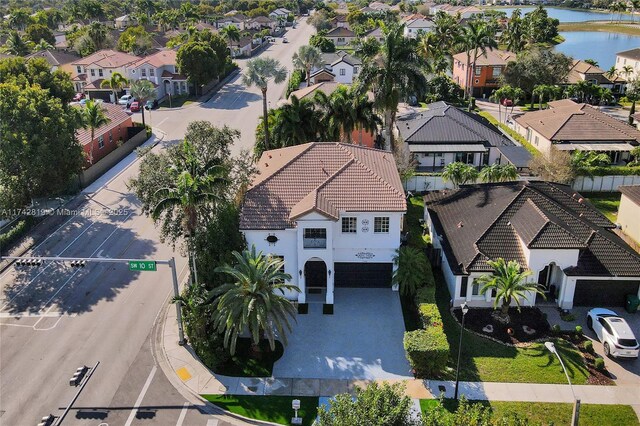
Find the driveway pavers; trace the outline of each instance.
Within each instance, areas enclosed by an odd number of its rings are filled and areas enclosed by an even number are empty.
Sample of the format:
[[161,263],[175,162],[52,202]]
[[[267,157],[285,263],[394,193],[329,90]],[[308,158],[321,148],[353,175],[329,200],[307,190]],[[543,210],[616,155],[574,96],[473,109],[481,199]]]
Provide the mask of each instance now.
[[282,358],[275,363],[273,373],[274,377],[329,379],[363,379],[367,380],[382,379],[412,378],[403,347],[404,324],[398,292],[387,289],[363,289],[339,288],[335,291],[334,315],[322,315],[322,304],[309,304],[309,314],[298,316]]

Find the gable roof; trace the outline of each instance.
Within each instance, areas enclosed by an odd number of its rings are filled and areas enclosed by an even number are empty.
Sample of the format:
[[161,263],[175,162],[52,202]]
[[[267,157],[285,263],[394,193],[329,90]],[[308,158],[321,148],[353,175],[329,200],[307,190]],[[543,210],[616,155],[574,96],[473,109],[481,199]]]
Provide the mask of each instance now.
[[486,261],[500,258],[518,261],[522,266],[527,267],[522,245],[531,249],[579,249],[577,265],[564,269],[567,275],[588,276],[640,276],[640,255],[631,250],[625,242],[611,230],[616,227],[593,206],[568,186],[543,181],[527,182],[516,182],[463,186],[456,190],[432,191],[425,196],[425,205],[438,234],[443,236],[442,245],[452,270],[457,274],[492,271]]
[[514,120],[523,127],[532,129],[551,141],[570,141],[601,142],[631,141],[636,145],[640,140],[640,132],[636,128],[614,118],[586,104],[578,104],[569,100],[549,102],[549,109],[530,112],[514,115]]
[[[106,103],[102,103],[101,105],[105,115],[111,120],[106,124],[95,129],[94,134],[96,138],[108,131],[117,127],[131,118],[122,107],[121,105],[118,105]],[[81,128],[76,131],[76,137],[79,143],[83,146],[91,142],[91,133],[90,129]],[[84,106],[77,106],[80,108],[84,108]]]
[[620,76],[609,76],[605,70],[581,60],[573,60],[567,79],[568,83],[574,84],[579,81],[590,80],[596,80],[598,84],[605,84],[622,83],[626,81]]
[[172,49],[167,50],[162,50],[155,53],[151,55],[144,57],[130,65],[131,68],[136,68],[146,64],[159,68],[163,66],[170,65],[177,65],[177,52]]
[[[328,95],[334,92],[341,84],[332,80],[327,82],[322,82],[297,90],[292,92],[289,97],[296,96],[300,100],[306,99],[310,99],[314,96],[316,91],[321,91]],[[316,73],[311,75],[313,76],[319,74]],[[321,71],[329,72],[325,70],[321,70]]]
[[355,37],[355,33],[349,29],[345,27],[336,27],[328,32],[325,36],[326,37]]
[[403,189],[392,154],[388,152],[354,145],[328,142],[314,142],[307,144],[267,151],[261,157],[258,164],[259,172],[245,196],[240,218],[240,229],[277,229],[294,228],[296,219],[310,212],[316,212],[334,220],[338,219],[340,212],[406,212],[406,203]]
[[433,26],[434,24],[432,21],[424,18],[417,18],[410,20],[406,21],[405,26],[408,28],[429,28]]
[[640,60],[640,48],[636,48],[616,53],[616,56],[634,60]]
[[384,36],[384,32],[383,34],[381,27],[377,27],[367,33],[365,37],[371,37],[380,38]]
[[640,185],[630,185],[626,186],[619,186],[618,188],[621,193],[629,198],[635,204],[640,206]]
[[[479,56],[475,62],[476,66],[506,66],[508,62],[516,59],[516,54],[510,51],[495,49],[487,49],[486,53]],[[455,60],[466,63],[467,57],[467,51],[452,55]],[[473,59],[474,52],[470,49],[471,58]]]
[[465,112],[444,102],[436,102],[427,105],[427,110],[414,117],[406,118],[401,116],[396,123],[402,139],[410,145],[415,144],[426,144],[430,145],[447,144],[482,144],[486,147],[493,146],[514,146],[513,142],[506,137],[496,128],[484,118],[476,114]]
[[27,59],[36,58],[44,58],[48,62],[50,66],[59,66],[72,63],[81,58],[79,57],[68,53],[55,50],[41,50],[43,51],[35,52],[26,56]]
[[322,53],[322,61],[324,65],[332,66],[342,61],[352,66],[362,65],[362,61],[359,59],[339,49],[338,51],[330,53]]
[[80,65],[85,66],[94,65],[103,68],[116,68],[131,64],[141,59],[140,57],[126,53],[113,50],[101,50],[83,58],[81,58],[73,62],[72,65]]

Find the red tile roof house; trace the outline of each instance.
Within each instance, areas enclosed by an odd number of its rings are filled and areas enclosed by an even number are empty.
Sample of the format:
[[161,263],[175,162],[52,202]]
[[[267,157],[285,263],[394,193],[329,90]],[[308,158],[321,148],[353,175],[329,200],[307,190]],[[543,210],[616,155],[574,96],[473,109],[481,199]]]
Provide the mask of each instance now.
[[291,282],[301,289],[300,293],[289,292],[285,296],[301,304],[307,303],[309,298],[320,298],[328,305],[334,304],[334,289],[342,287],[377,288],[390,288],[395,250],[400,246],[401,223],[406,209],[405,195],[393,156],[388,152],[348,144],[316,142],[264,152],[258,163],[259,172],[245,196],[241,211],[240,226],[249,246],[255,245],[256,249],[284,259],[285,272],[291,275]]
[[563,309],[570,309],[576,306],[625,306],[627,294],[640,295],[640,255],[631,249],[614,231],[616,226],[579,194],[566,185],[539,181],[525,182],[515,182],[479,185],[464,185],[455,190],[429,192],[425,197],[425,219],[436,253],[441,260],[441,266],[454,306],[467,302],[470,306],[487,307],[494,305],[491,292],[480,294],[480,286],[475,279],[485,274],[491,274],[492,270],[487,261],[501,259],[518,261],[523,269],[531,271],[528,281],[538,283],[546,295],[546,302],[542,296],[531,293],[521,303],[525,306],[551,302]]
[[151,55],[139,59],[131,64],[127,65],[125,77],[132,81],[143,79],[151,81],[156,89],[156,99],[160,99],[170,94],[173,96],[189,93],[189,87],[187,77],[179,73],[177,65],[177,51],[171,49],[159,51]]
[[140,60],[140,57],[113,50],[101,50],[91,55],[77,60],[71,63],[74,69],[74,73],[72,79],[77,92],[89,92],[90,98],[95,98],[102,99],[108,102],[114,102],[112,91],[106,87],[102,88],[101,84],[103,80],[110,79],[114,72],[118,72],[126,77],[127,75],[126,67]]
[[[91,128],[79,129],[76,134],[77,139],[84,151],[86,160],[84,165],[85,169],[94,164],[128,140],[128,128],[133,126],[131,117],[118,105],[103,103],[102,105],[106,117],[110,119],[109,123],[102,126],[94,130],[94,138],[91,142]],[[93,144],[93,154],[90,150]],[[91,155],[93,155],[93,161],[91,161]],[[83,106],[78,107],[83,109]]]

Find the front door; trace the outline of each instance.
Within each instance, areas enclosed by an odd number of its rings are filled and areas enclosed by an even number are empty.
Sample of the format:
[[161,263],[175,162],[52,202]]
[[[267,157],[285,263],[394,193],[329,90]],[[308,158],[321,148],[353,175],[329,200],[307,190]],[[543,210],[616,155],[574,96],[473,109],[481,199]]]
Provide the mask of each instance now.
[[311,260],[306,262],[305,267],[305,280],[306,288],[326,288],[327,284],[327,268],[325,262],[320,260],[318,261],[313,261]]

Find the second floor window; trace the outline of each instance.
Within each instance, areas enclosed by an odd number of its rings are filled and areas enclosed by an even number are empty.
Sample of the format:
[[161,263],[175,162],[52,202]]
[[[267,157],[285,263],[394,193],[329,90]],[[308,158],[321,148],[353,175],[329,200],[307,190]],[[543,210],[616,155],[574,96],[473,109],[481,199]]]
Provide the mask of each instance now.
[[149,73],[150,77],[154,77],[155,75],[155,70],[154,68],[150,68],[149,71]]
[[476,76],[480,76],[482,71],[482,68],[477,66],[475,68],[475,74]]
[[492,72],[492,76],[494,79],[499,77],[502,73],[502,68],[500,67],[493,67]]
[[326,228],[305,228],[303,236],[303,248],[326,248]]
[[102,69],[98,69],[98,71],[99,77],[103,77],[103,71]]
[[77,72],[78,74],[82,73],[82,69],[81,66],[77,66]]
[[99,149],[105,148],[104,147],[104,138],[102,135],[98,137],[98,145]]
[[346,74],[346,70],[344,69],[340,69],[340,76],[345,76]]
[[141,75],[142,77],[146,77],[146,69],[142,68],[141,71]]
[[340,38],[340,37],[337,39],[338,43],[343,43],[345,42],[345,38]]
[[375,217],[374,220],[374,233],[389,233],[389,217]]
[[343,217],[342,220],[342,233],[356,233],[357,231],[357,218],[353,217]]
[[95,77],[95,69],[90,69],[90,73],[92,77]]

